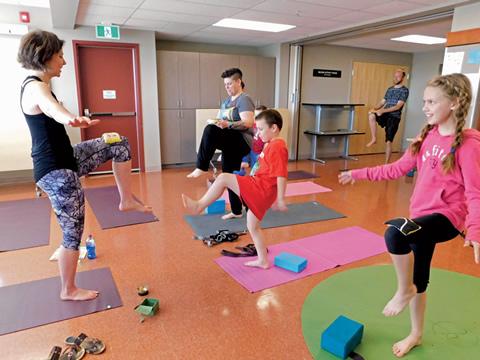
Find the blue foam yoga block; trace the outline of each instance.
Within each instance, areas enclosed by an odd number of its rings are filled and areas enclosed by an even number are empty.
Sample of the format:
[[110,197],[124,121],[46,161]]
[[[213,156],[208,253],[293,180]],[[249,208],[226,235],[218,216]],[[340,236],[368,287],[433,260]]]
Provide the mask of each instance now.
[[345,360],[351,352],[360,344],[363,335],[364,325],[359,323],[344,316],[340,315],[321,335],[321,348]]
[[307,259],[302,257],[285,252],[283,252],[274,257],[274,265],[290,271],[296,272],[297,273],[302,271],[306,268],[307,264]]
[[225,211],[226,203],[224,199],[221,199],[217,200],[205,209],[205,213],[208,214],[221,214],[225,213]]

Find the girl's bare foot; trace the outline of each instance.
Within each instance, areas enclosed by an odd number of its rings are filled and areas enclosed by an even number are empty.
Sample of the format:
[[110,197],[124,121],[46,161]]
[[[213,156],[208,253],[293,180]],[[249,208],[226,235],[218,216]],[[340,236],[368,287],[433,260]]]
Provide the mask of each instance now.
[[131,199],[122,200],[119,205],[119,210],[122,211],[133,211],[148,212],[152,212],[152,207],[150,206],[145,205],[140,201],[137,199],[133,197],[129,198]]
[[68,292],[62,290],[60,297],[62,300],[66,300],[81,301],[90,300],[94,299],[98,297],[99,293],[98,291],[88,290],[86,289],[76,288]]
[[195,214],[199,214],[202,210],[199,206],[197,201],[194,200],[184,194],[182,194],[182,201],[184,206],[190,213]]
[[269,264],[267,260],[262,261],[264,260],[256,259],[258,260],[250,261],[243,264],[250,267],[256,267],[264,269],[268,269],[269,268]]
[[416,293],[416,288],[413,284],[408,290],[403,292],[397,291],[393,297],[386,305],[382,313],[387,317],[391,316],[395,316],[401,313],[415,295]]
[[370,147],[374,145],[375,143],[376,145],[377,140],[376,142],[376,138],[373,138],[367,145],[366,143],[366,147]]
[[398,357],[402,357],[408,353],[412,348],[421,344],[421,337],[410,334],[409,336],[393,345],[392,350],[393,354]]
[[231,212],[227,214],[222,216],[222,220],[228,220],[238,218],[242,218],[243,214],[238,214],[238,215]]
[[202,175],[207,173],[207,172],[197,168],[189,174],[188,173],[187,178],[196,178]]

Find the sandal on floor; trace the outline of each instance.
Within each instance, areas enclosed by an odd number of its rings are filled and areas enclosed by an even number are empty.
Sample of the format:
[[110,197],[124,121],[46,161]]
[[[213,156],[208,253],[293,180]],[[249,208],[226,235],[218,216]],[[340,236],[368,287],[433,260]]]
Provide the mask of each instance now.
[[62,352],[62,348],[58,346],[53,346],[47,359],[48,360],[59,360],[59,358]]
[[74,344],[75,345],[68,346],[62,353],[59,358],[59,360],[79,360],[83,358],[86,352],[85,349],[82,348]]
[[72,336],[67,337],[65,341],[66,345],[76,345],[80,347],[89,354],[95,355],[100,354],[104,351],[106,347],[104,343],[100,340],[96,338],[92,338],[83,333],[82,333],[76,337]]

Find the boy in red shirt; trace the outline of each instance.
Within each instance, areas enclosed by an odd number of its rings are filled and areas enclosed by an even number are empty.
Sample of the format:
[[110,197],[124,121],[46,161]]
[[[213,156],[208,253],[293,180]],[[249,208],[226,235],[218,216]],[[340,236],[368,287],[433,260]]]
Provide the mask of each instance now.
[[260,223],[268,209],[272,207],[276,210],[283,211],[287,210],[284,199],[288,172],[287,168],[288,158],[288,152],[285,142],[279,136],[283,123],[282,117],[276,110],[270,109],[262,112],[257,116],[256,121],[259,135],[265,144],[264,148],[258,159],[258,167],[253,176],[245,177],[227,173],[222,173],[215,181],[203,197],[198,200],[194,200],[182,193],[183,204],[190,212],[198,214],[222,195],[226,188],[235,192],[242,200],[247,207],[247,227],[257,250],[258,258],[253,261],[246,262],[244,265],[268,269],[269,265],[264,238],[260,227]]

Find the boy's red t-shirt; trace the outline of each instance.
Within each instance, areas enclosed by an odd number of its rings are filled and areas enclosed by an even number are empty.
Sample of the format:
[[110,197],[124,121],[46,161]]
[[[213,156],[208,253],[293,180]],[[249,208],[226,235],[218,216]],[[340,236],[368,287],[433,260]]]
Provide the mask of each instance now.
[[240,195],[243,201],[259,220],[263,218],[266,212],[276,200],[277,194],[277,177],[283,177],[287,178],[288,174],[288,151],[284,140],[280,138],[275,138],[265,145],[263,151],[259,156],[258,161],[259,167],[253,176],[237,176],[237,180],[240,188]]

